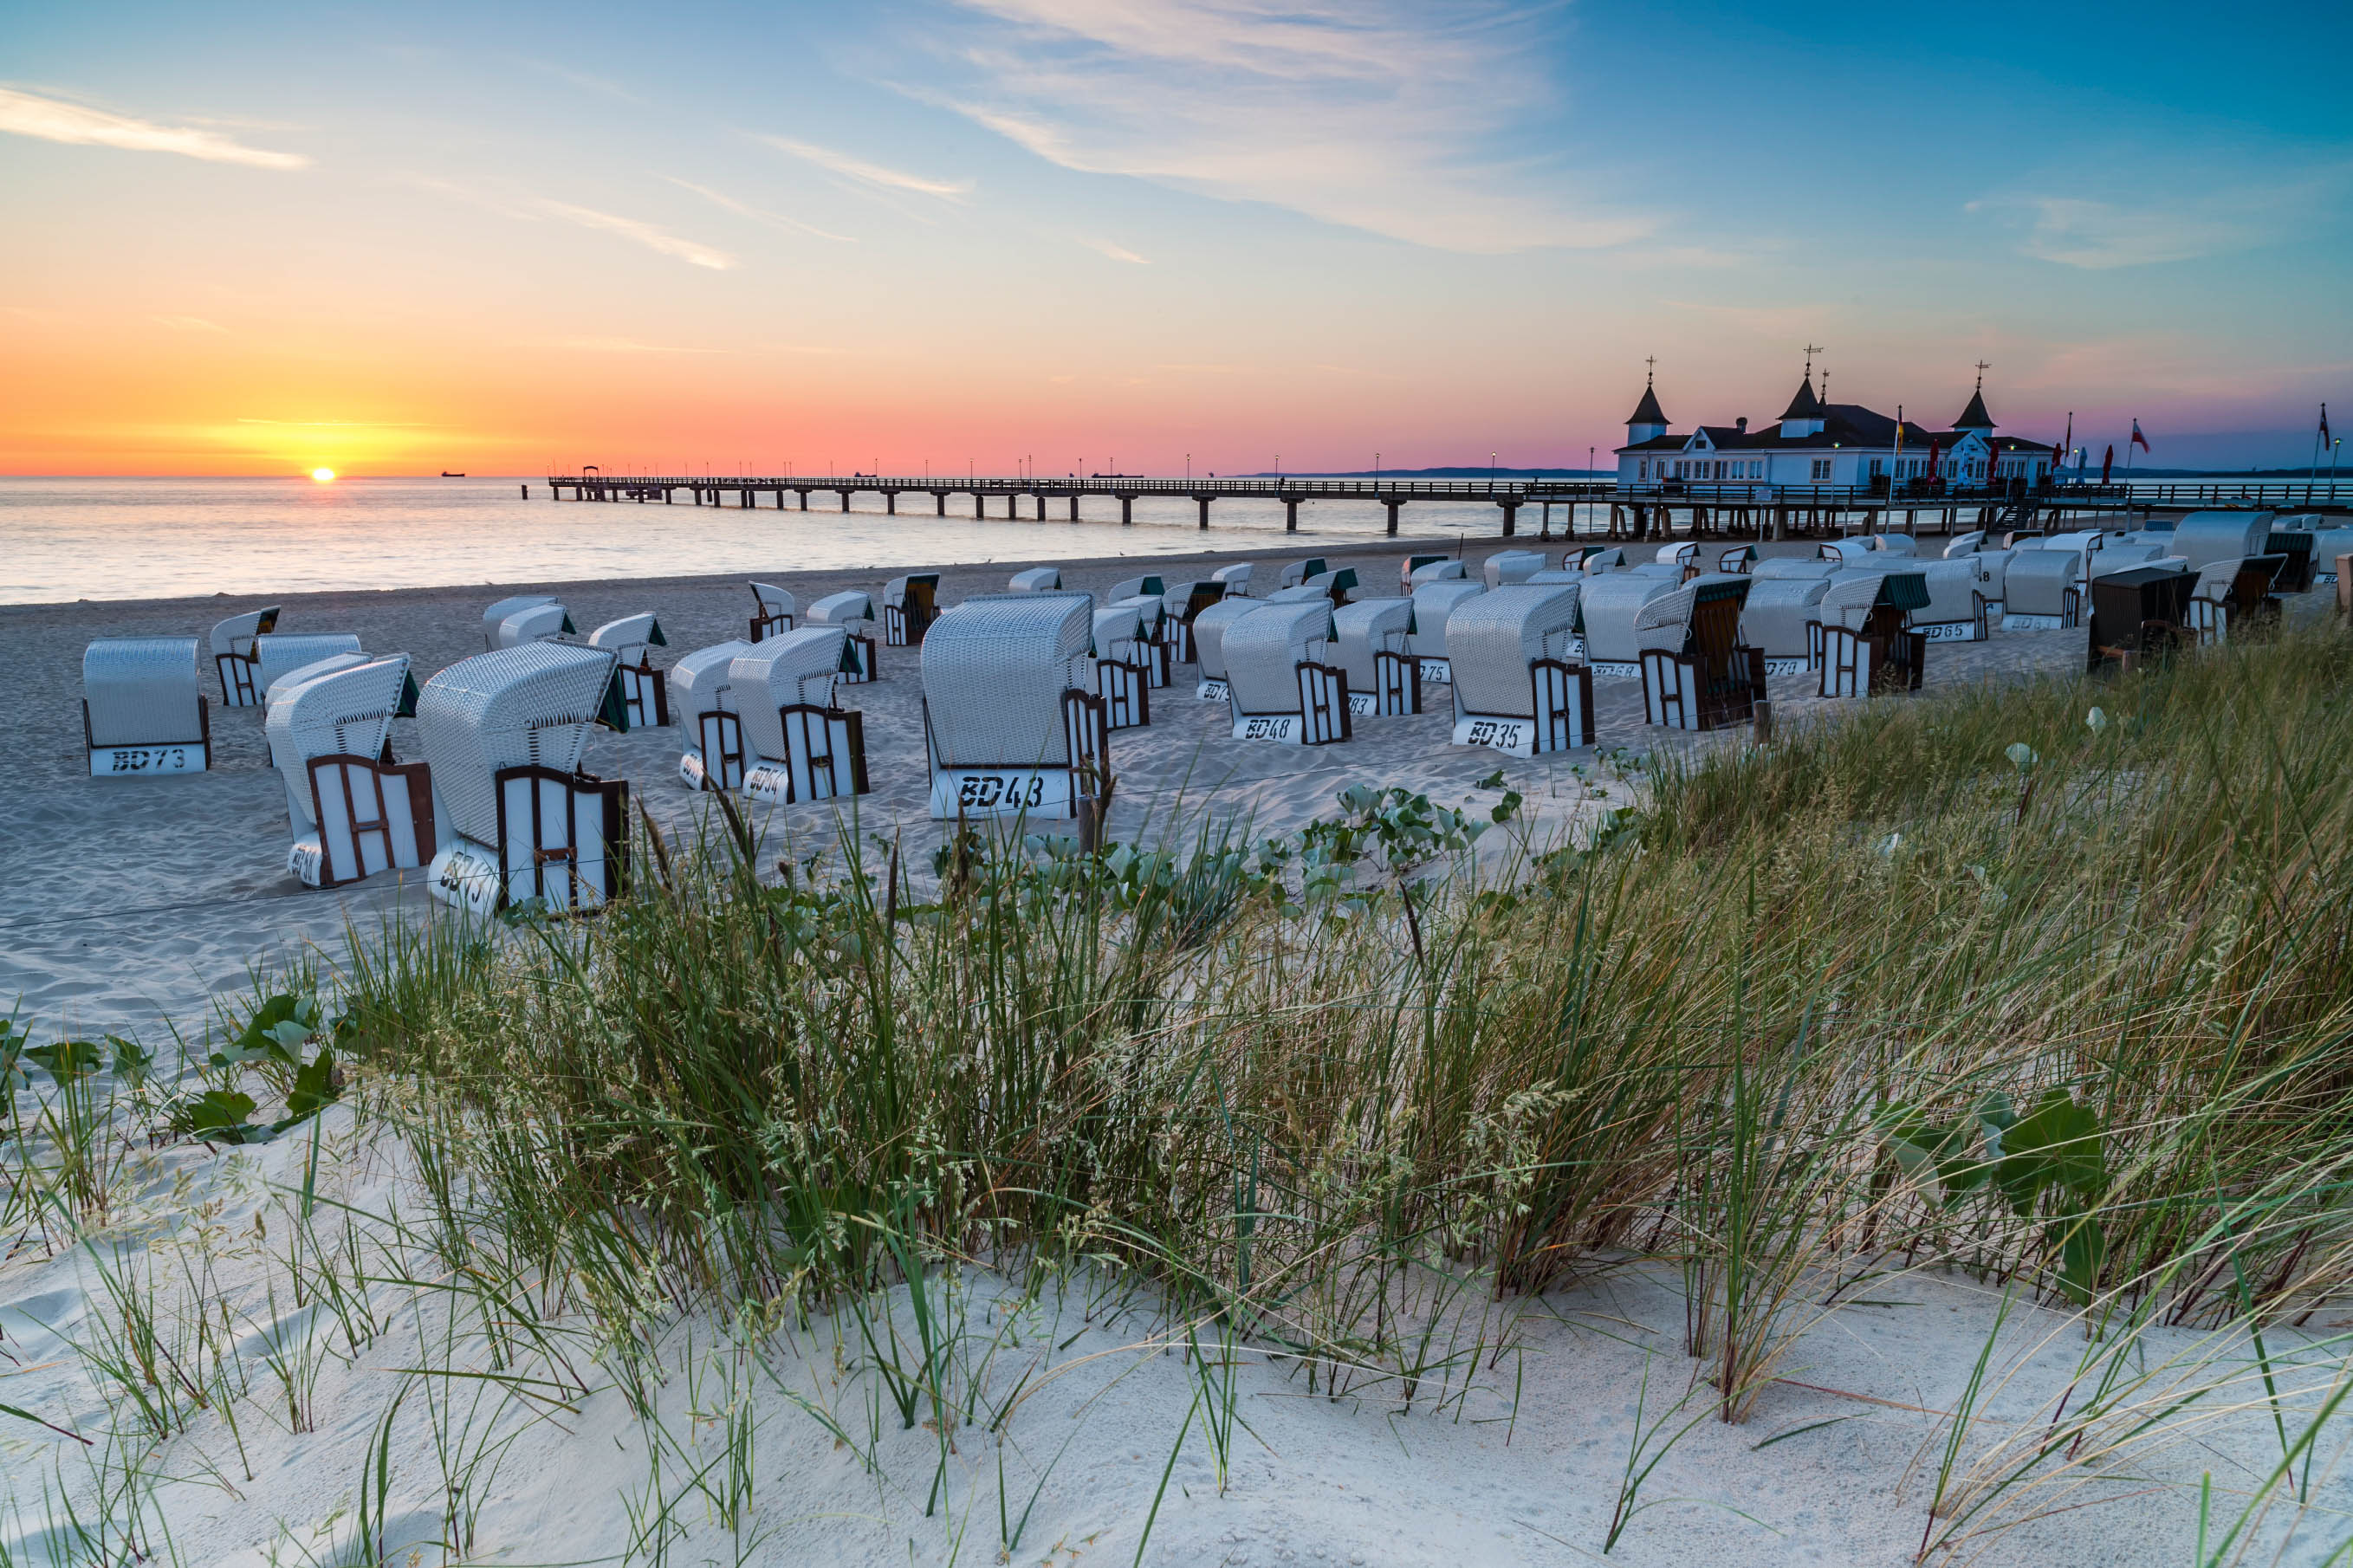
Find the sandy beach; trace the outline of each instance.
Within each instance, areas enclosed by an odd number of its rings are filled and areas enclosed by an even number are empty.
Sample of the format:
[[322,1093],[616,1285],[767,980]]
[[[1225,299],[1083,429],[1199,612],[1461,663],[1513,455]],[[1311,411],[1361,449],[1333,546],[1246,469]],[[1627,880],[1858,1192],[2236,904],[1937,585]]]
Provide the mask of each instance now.
[[[417,874],[386,874],[343,889],[306,889],[284,869],[290,831],[280,782],[269,766],[260,710],[212,708],[213,771],[194,778],[102,780],[86,776],[79,713],[81,650],[93,637],[206,635],[214,621],[252,605],[219,598],[0,607],[0,661],[23,717],[13,786],[0,801],[0,994],[43,1030],[88,1033],[201,1027],[211,995],[244,989],[248,972],[311,950],[332,965],[348,934],[429,906]],[[1120,783],[1108,831],[1113,838],[1192,835],[1206,818],[1261,836],[1289,831],[1331,810],[1336,792],[1353,784],[1409,787],[1447,805],[1499,799],[1472,786],[1499,768],[1527,802],[1522,840],[1540,848],[1632,796],[1609,752],[1743,743],[1745,731],[1694,737],[1644,724],[1638,679],[1596,680],[1599,749],[1522,761],[1451,743],[1448,689],[1427,684],[1421,715],[1356,720],[1350,742],[1313,749],[1232,741],[1223,704],[1197,700],[1188,671],[1152,697],[1150,727],[1114,734],[1112,755]],[[655,611],[670,641],[656,663],[744,633],[753,600],[742,579],[691,578],[589,583],[520,583],[285,598],[281,632],[355,632],[370,652],[408,651],[419,679],[480,649],[481,606],[511,593],[558,594],[583,632],[620,615]],[[939,829],[927,816],[917,649],[883,648],[880,680],[841,689],[842,704],[863,710],[871,793],[854,803],[858,831],[900,840],[910,866],[926,865]],[[673,728],[596,736],[585,761],[589,773],[622,779],[668,834],[693,836],[710,807],[676,776],[681,732]],[[1989,642],[1931,647],[1926,688],[2063,668],[2080,657],[2080,633],[1995,633]],[[1234,561],[1257,561],[1261,580],[1306,552],[1251,551],[1163,559],[1057,562],[1069,587],[1096,591],[1147,570],[1176,582]],[[751,809],[779,854],[824,848],[839,832],[835,806]],[[1401,557],[1456,543],[1404,540],[1387,551],[1325,557],[1358,571],[1362,595],[1394,592]],[[1777,723],[1799,724],[1850,705],[1819,699],[1811,675],[1769,678]],[[943,570],[939,603],[1001,590],[1018,562]],[[777,574],[803,602],[850,586],[880,594],[881,572]],[[394,726],[395,752],[415,756],[412,720]],[[1472,573],[1502,542],[1467,550]],[[1810,557],[1813,543],[1787,543],[1768,552]]]

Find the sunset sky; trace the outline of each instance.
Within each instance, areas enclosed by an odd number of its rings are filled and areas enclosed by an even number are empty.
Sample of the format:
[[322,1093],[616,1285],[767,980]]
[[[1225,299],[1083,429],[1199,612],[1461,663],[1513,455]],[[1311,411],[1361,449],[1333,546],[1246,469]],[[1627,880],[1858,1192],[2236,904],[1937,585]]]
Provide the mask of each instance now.
[[26,473],[544,472],[550,465],[731,472],[1119,468],[1137,471],[1405,468],[1450,463],[1573,466],[1620,441],[1650,355],[1675,424],[1777,416],[1813,342],[1833,397],[1947,423],[1987,359],[1989,404],[2008,432],[2055,440],[2069,412],[2096,450],[2138,416],[2162,465],[2304,463],[2322,399],[2353,423],[2353,95],[2343,89],[2353,6],[1381,5],[1375,0],[1025,0],[798,5],[12,5],[0,36],[0,471]]

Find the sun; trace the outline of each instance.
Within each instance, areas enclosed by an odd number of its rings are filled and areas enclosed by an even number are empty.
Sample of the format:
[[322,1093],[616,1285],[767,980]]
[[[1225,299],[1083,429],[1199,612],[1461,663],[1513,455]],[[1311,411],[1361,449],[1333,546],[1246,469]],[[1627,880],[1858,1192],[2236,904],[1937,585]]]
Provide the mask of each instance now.
[[322,483],[332,481],[337,477],[333,468],[322,467],[311,469],[311,477],[315,480]]

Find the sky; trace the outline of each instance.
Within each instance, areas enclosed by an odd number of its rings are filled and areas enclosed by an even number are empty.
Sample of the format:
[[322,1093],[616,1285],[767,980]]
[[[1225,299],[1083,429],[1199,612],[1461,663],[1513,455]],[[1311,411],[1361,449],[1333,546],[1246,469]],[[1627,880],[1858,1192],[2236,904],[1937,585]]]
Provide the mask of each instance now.
[[1574,467],[1620,443],[1651,359],[1674,427],[1778,416],[1813,344],[1831,398],[1948,424],[1985,360],[1988,403],[2006,434],[2118,443],[2137,416],[2161,466],[2305,464],[2324,399],[2353,424],[2353,94],[2342,89],[2353,7],[1565,4],[1359,0],[871,0],[861,5],[44,5],[0,3],[0,472],[74,474],[639,470],[674,473],[1353,470],[1461,464]]

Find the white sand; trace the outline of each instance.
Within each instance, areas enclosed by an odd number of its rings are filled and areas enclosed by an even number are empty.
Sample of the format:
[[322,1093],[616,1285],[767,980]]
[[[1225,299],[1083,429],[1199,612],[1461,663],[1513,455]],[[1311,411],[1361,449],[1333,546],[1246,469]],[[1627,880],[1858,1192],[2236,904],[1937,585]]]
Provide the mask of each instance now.
[[[655,1477],[641,1426],[584,1345],[574,1355],[595,1392],[552,1409],[448,1384],[514,1442],[478,1481],[480,1560],[545,1563],[620,1560],[656,1487],[683,1530],[670,1563],[1133,1563],[1177,1433],[1193,1415],[1143,1557],[1153,1563],[1560,1563],[1598,1556],[1625,1467],[1646,1351],[1652,1420],[1693,1384],[1674,1280],[1636,1266],[1530,1302],[1467,1298],[1472,1316],[1440,1337],[1460,1354],[1408,1407],[1398,1382],[1364,1371],[1336,1401],[1261,1347],[1240,1347],[1230,1489],[1219,1495],[1187,1361],[1156,1347],[1167,1326],[1146,1293],[1075,1279],[1051,1290],[980,1381],[993,1402],[1031,1381],[1003,1436],[956,1426],[936,1497],[943,1434],[901,1425],[868,1374],[841,1372],[833,1322],[776,1340],[763,1373],[709,1327],[671,1332],[657,1402],[673,1446]],[[92,635],[203,631],[233,604],[189,602],[0,610],[0,668],[24,730],[0,816],[0,980],[37,1034],[201,1027],[209,998],[306,943],[338,960],[345,929],[430,909],[415,878],[309,892],[283,873],[288,823],[254,711],[215,711],[217,771],[199,778],[95,781],[83,775],[77,704],[80,648]],[[216,1260],[205,1294],[236,1319],[251,1386],[236,1441],[216,1415],[135,1457],[165,1476],[150,1506],[152,1557],[192,1563],[344,1563],[353,1551],[364,1464],[380,1416],[409,1384],[387,1451],[394,1562],[437,1563],[440,1478],[425,1396],[401,1371],[440,1359],[417,1342],[441,1310],[438,1291],[380,1282],[370,1292],[387,1328],[351,1360],[324,1357],[311,1431],[272,1418],[272,1343],[343,1344],[329,1315],[267,1294],[311,1143],[298,1137],[257,1151],[164,1150],[117,1237],[173,1278],[185,1258]],[[1907,1563],[1922,1538],[1947,1424],[1996,1318],[1996,1298],[1961,1278],[1877,1279],[1809,1326],[1746,1426],[1701,1419],[1661,1462],[1612,1560],[1636,1563]],[[1130,836],[1176,795],[1284,830],[1324,812],[1345,784],[1409,784],[1451,805],[1500,764],[1528,797],[1539,838],[1630,795],[1594,754],[1522,764],[1449,746],[1443,688],[1419,718],[1358,721],[1356,742],[1317,751],[1236,743],[1183,679],[1155,698],[1153,728],[1113,740],[1122,791],[1111,830]],[[2200,1477],[2211,1472],[2223,1519],[2278,1458],[2268,1415],[2250,1410],[2120,1463],[2085,1490],[2021,1492],[1954,1560],[2119,1565],[2184,1562],[2194,1540]],[[110,1424],[101,1394],[66,1342],[93,1342],[101,1317],[90,1255],[19,1251],[0,1265],[0,1399],[94,1437]],[[478,649],[480,605],[522,584],[290,600],[284,630],[356,630],[371,650],[409,649],[424,674]],[[931,845],[912,650],[884,650],[884,681],[843,693],[865,712],[873,795],[860,804],[860,826]],[[2084,1340],[2063,1315],[2019,1307],[1998,1341],[1993,1391],[1964,1453],[2034,1428],[2066,1392]],[[0,1417],[0,1465],[19,1511],[0,1519],[0,1562],[44,1561],[42,1488],[90,1502],[95,1450]],[[737,582],[556,584],[582,626],[646,607],[659,612],[675,652],[742,633],[751,597]],[[396,1154],[340,1108],[328,1116],[321,1191],[366,1215],[421,1212]],[[597,739],[590,770],[628,778],[659,823],[687,832],[706,805],[677,783],[675,730]],[[1929,650],[1932,686],[2073,665],[2082,635],[2051,632]],[[751,1511],[733,1534],[687,1478],[722,1454],[731,1407],[753,1421]],[[2345,1539],[2352,1502],[2328,1447],[2322,1496],[2282,1560],[2315,1562]],[[1604,742],[1641,749],[1671,739],[1641,724],[1638,682],[1603,681],[1599,697]],[[986,1272],[969,1279],[968,1358],[1006,1328],[989,1300],[1006,1286]],[[2240,1347],[2159,1330],[2147,1347],[2243,1370]],[[1823,708],[1804,677],[1773,681],[1783,724]],[[942,602],[1000,586],[1012,563],[945,575]],[[830,834],[827,807],[771,814],[767,833]],[[1065,569],[1071,586],[1101,587],[1140,568],[1129,561]],[[1014,1519],[1037,1497],[1017,1552],[1002,1556],[998,1498]],[[1394,556],[1353,558],[1370,592],[1396,580]],[[871,574],[794,579],[806,599]],[[454,1364],[489,1371],[488,1352],[465,1339]],[[419,1279],[447,1276],[412,1253],[403,1265]],[[2316,1320],[2306,1337],[2353,1326]]]

